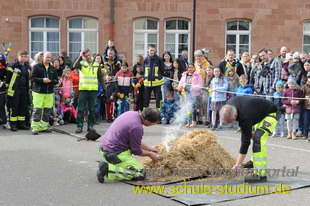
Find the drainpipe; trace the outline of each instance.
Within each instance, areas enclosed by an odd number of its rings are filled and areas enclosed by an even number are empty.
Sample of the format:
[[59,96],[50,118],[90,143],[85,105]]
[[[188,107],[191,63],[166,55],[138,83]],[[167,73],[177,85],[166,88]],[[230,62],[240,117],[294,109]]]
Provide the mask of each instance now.
[[193,35],[192,50],[192,55],[193,53],[192,58],[192,62],[194,62],[195,58],[194,59],[195,44],[196,27],[196,0],[194,0],[193,3]]
[[114,19],[114,0],[110,0],[110,26],[109,24],[110,32],[110,39],[113,40],[114,40],[114,22],[115,24]]

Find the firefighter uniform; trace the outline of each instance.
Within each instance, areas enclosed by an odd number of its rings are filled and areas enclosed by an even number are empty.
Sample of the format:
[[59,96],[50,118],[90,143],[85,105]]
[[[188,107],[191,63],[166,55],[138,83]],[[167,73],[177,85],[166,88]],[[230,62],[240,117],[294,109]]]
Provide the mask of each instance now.
[[238,115],[236,119],[239,123],[241,130],[242,134],[241,141],[240,154],[247,154],[248,148],[251,142],[252,132],[253,125],[255,130],[254,134],[253,145],[253,157],[252,155],[253,163],[254,173],[260,176],[266,177],[267,161],[267,153],[266,144],[268,139],[268,135],[272,133],[275,127],[280,116],[277,106],[271,101],[261,98],[250,96],[239,96],[231,99],[227,101],[227,104],[234,106],[237,110]]
[[17,131],[17,128],[24,129],[28,130],[29,128],[25,123],[25,119],[27,112],[28,106],[28,102],[29,80],[30,68],[27,62],[22,65],[18,60],[11,65],[8,68],[6,76],[7,95],[8,101],[7,99],[7,104],[9,111],[9,120],[11,127],[11,131]]
[[144,79],[144,89],[145,87],[144,96],[144,108],[149,107],[150,98],[151,96],[151,92],[154,91],[156,102],[156,106],[158,110],[160,110],[162,97],[161,87],[164,83],[163,77],[162,75],[164,72],[164,64],[162,58],[155,54],[152,56],[148,55],[144,60],[144,66],[145,70]]
[[[34,106],[31,127],[33,132],[36,131],[44,131],[48,129],[49,119],[54,103],[54,87],[58,82],[58,77],[56,68],[51,65],[44,65],[43,63],[39,63],[34,66],[31,76],[31,81],[33,84],[33,89],[32,93],[33,99],[33,108]],[[49,83],[44,83],[43,80],[44,78],[48,78],[52,81]]]

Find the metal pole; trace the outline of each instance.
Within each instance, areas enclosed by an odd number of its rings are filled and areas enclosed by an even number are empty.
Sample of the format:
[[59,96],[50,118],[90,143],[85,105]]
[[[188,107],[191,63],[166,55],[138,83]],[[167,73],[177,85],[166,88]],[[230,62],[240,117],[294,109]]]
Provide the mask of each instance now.
[[193,34],[192,49],[192,62],[194,62],[194,58],[195,44],[196,27],[196,0],[194,0],[193,3]]

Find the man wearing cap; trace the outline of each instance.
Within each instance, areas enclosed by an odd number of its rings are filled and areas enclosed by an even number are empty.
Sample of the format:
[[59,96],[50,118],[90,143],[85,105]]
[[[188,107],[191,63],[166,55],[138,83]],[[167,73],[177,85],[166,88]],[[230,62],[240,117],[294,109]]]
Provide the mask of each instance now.
[[[232,170],[232,173],[236,174],[235,173],[241,166],[245,158],[250,144],[253,138],[253,156],[252,154],[253,162],[254,174],[249,176],[245,176],[245,182],[262,182],[267,181],[267,169],[267,154],[266,145],[269,133],[270,135],[276,126],[277,122],[280,117],[280,113],[276,105],[271,101],[261,98],[250,96],[238,96],[228,100],[226,105],[224,105],[220,111],[220,116],[225,122],[230,123],[234,121],[238,121],[241,129],[241,146],[239,151],[239,155],[235,165]],[[254,136],[252,133],[252,129],[253,125],[255,129]]]
[[211,50],[208,50],[204,48],[202,49],[204,56],[204,57],[207,61],[207,63],[208,61],[210,65],[214,65],[212,63],[208,58],[208,54],[211,53]]
[[151,126],[161,121],[161,116],[159,110],[152,108],[146,108],[140,113],[132,111],[126,112],[124,113],[115,120],[103,136],[99,151],[101,155],[105,158],[107,162],[101,161],[99,164],[99,169],[97,173],[98,182],[103,183],[105,175],[110,180],[143,180],[145,177],[143,167],[132,155],[132,154],[140,156],[147,156],[156,161],[160,159],[157,154],[157,149],[153,146],[148,146],[142,142],[143,130],[143,126]]

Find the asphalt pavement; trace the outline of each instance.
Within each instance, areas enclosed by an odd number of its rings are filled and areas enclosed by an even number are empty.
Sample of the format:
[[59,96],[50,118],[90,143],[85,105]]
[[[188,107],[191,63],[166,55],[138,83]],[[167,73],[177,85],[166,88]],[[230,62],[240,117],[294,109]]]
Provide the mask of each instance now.
[[[182,205],[182,204],[155,194],[134,194],[132,186],[119,181],[107,181],[101,185],[97,180],[96,176],[98,161],[102,160],[98,150],[101,138],[95,142],[89,141],[79,141],[74,137],[54,132],[50,134],[41,133],[35,136],[29,131],[21,131],[13,132],[0,128],[0,205],[124,205]],[[268,163],[271,168],[294,168],[299,165],[298,177],[310,179],[310,144],[302,140],[288,140],[280,137],[274,138],[270,137],[267,145],[268,153]],[[277,194],[265,195],[215,204],[216,205],[309,205],[310,199],[310,187],[291,191],[291,194]],[[233,157],[237,157],[240,144],[240,133],[236,133],[236,124],[234,128],[224,128],[224,130],[215,132],[219,142]],[[169,125],[158,124],[151,127],[145,127],[143,141],[151,145],[157,145],[165,135]],[[103,134],[111,124],[102,122],[94,127],[98,133]],[[72,124],[56,128],[69,132],[75,133],[76,126]],[[182,127],[176,132],[180,135],[194,129]],[[198,129],[208,129],[203,125],[198,125]],[[86,131],[78,136],[84,138]],[[251,152],[249,152],[247,159],[249,159]]]

